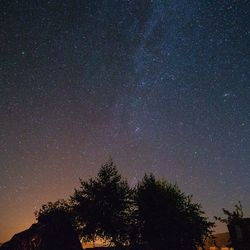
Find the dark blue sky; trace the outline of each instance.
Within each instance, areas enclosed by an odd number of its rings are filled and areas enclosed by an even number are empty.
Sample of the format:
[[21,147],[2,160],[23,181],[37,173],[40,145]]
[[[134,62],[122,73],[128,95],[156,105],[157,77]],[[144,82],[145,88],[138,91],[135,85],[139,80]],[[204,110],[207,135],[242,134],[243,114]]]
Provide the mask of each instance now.
[[[7,1],[1,4],[0,35],[0,172],[0,241],[8,240],[16,231],[25,229],[34,220],[33,211],[45,202],[68,197],[78,185],[78,178],[88,178],[96,174],[101,164],[111,155],[122,173],[131,184],[136,184],[145,172],[151,172],[172,182],[177,182],[183,191],[194,195],[194,200],[201,203],[208,216],[221,215],[222,206],[230,209],[241,199],[246,216],[250,216],[250,39],[250,1],[178,1],[174,0],[144,1],[113,1],[78,0],[72,1]],[[225,230],[219,226],[218,231]]]

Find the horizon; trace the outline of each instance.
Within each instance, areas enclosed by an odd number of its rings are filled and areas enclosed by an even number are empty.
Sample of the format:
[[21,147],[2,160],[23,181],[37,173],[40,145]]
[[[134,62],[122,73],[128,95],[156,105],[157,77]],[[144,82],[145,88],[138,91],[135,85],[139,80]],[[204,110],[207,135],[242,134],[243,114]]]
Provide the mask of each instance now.
[[[21,232],[30,228],[30,226],[37,223],[37,221],[35,217],[35,211],[38,211],[41,206],[34,210],[33,213],[33,220],[29,221],[28,220],[26,224],[19,226],[21,225],[16,225],[16,228],[20,228],[11,235],[10,236],[10,232],[7,232],[7,236],[6,240],[2,241],[0,241],[1,244],[6,242],[10,240],[15,234],[21,233]],[[216,225],[213,232],[213,235],[228,233],[229,233],[228,230],[227,226],[225,224],[215,220],[214,218],[211,218],[209,219],[216,222]],[[73,196],[73,190],[78,186],[74,186],[74,189],[72,189],[72,193],[71,193],[67,196],[69,197],[59,198],[55,200],[50,200],[41,204],[41,205],[46,204],[49,202],[54,202],[57,200],[63,199],[67,200],[72,194]],[[197,202],[197,201],[194,196],[193,198],[192,196],[192,200]],[[183,192],[187,195],[193,195],[191,194],[186,194],[184,190],[180,190]],[[129,185],[132,187],[137,184],[133,183],[133,186]],[[86,244],[90,246],[92,244],[90,243]],[[178,183],[171,183],[173,184],[177,184],[178,186]],[[140,181],[141,180],[138,180],[138,184]],[[92,178],[93,178],[93,176],[89,177]],[[159,179],[162,179],[160,176]],[[244,213],[244,209],[243,207],[243,211]],[[204,210],[203,206],[202,209]],[[244,218],[246,218],[245,215]],[[119,172],[119,167],[118,170]],[[147,174],[149,173],[144,173]],[[79,177],[78,180],[79,182]],[[11,231],[12,232],[14,229]]]

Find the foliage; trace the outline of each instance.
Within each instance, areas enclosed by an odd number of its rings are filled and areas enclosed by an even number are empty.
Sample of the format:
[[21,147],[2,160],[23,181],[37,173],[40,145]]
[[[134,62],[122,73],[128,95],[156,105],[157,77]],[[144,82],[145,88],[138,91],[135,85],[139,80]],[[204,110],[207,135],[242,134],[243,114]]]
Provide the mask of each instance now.
[[[64,220],[70,221],[72,225],[74,225],[83,241],[94,241],[98,238],[108,242],[112,245],[118,246],[125,245],[141,245],[145,244],[157,250],[165,249],[192,250],[202,245],[205,238],[211,235],[213,224],[205,217],[200,205],[192,202],[192,197],[188,196],[181,192],[177,185],[173,185],[163,180],[158,180],[152,175],[145,175],[141,182],[133,190],[129,187],[127,182],[121,176],[111,158],[108,162],[101,166],[96,178],[87,180],[80,179],[80,187],[76,189],[69,201],[59,200],[54,203],[50,202],[42,206],[40,210],[35,212],[38,222],[46,222],[50,221],[57,222]],[[240,215],[240,208],[235,213]]]
[[46,204],[42,205],[42,207],[37,211],[35,211],[35,216],[38,222],[44,223],[51,222],[57,223],[63,221],[61,220],[71,222],[72,225],[73,223],[73,216],[71,207],[69,203],[69,202],[66,201],[62,199],[52,203],[54,202],[49,202]]
[[76,189],[74,194],[71,198],[74,205],[74,209],[77,215],[78,231],[85,241],[91,240],[95,241],[96,238],[100,238],[107,240],[115,245],[120,245],[124,244],[128,241],[130,212],[130,208],[132,203],[132,193],[126,181],[123,180],[112,160],[110,158],[110,161],[103,165],[99,171],[96,179],[89,179],[88,181],[80,180],[81,185],[80,189]]
[[226,225],[232,224],[242,219],[244,215],[242,205],[240,201],[235,206],[235,207],[234,211],[230,212],[230,211],[225,209],[225,208],[222,209],[224,214],[224,215],[228,216],[226,218],[218,217],[215,216],[215,219],[223,223],[228,224]]
[[139,215],[139,219],[142,225],[142,239],[150,245],[154,249],[180,249],[197,249],[197,245],[203,245],[204,238],[209,236],[212,232],[213,223],[209,222],[206,217],[205,217],[200,205],[192,202],[192,198],[181,192],[177,185],[173,185],[164,181],[158,180],[152,175],[145,175],[142,181],[137,188],[137,200]]

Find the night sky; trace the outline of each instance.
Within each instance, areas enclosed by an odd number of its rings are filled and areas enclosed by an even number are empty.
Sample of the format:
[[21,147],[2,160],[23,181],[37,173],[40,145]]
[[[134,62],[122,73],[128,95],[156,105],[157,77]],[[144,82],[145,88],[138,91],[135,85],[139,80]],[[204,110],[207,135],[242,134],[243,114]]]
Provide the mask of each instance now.
[[[135,185],[145,172],[152,172],[157,176],[177,183],[185,193],[194,195],[194,201],[199,202],[210,218],[221,215],[223,207],[231,209],[240,199],[246,216],[250,216],[250,29],[250,1],[168,0],[151,1],[117,0],[31,1],[0,1],[0,236],[0,242],[8,240],[14,233],[28,228],[35,219],[33,212],[46,202],[68,197],[79,184],[79,179],[95,176],[100,167],[111,155],[119,170],[131,185]],[[216,231],[225,231],[224,227],[219,226]]]

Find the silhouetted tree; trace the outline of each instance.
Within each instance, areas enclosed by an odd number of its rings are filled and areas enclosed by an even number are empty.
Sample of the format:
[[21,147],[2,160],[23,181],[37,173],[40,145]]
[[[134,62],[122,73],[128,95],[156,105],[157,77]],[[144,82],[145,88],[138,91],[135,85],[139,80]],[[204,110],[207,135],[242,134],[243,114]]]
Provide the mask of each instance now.
[[230,235],[230,242],[229,246],[233,247],[236,250],[249,250],[250,248],[250,229],[249,231],[250,225],[250,218],[244,218],[244,215],[242,205],[240,201],[239,202],[239,203],[235,205],[235,209],[231,212],[228,210],[224,208],[222,209],[224,214],[227,217],[221,218],[223,217],[215,217],[215,219],[227,225]]
[[103,165],[98,173],[97,178],[87,180],[89,181],[80,180],[81,185],[79,189],[75,189],[75,193],[71,198],[74,205],[74,209],[77,216],[78,230],[85,241],[93,240],[94,242],[97,237],[107,240],[115,245],[121,245],[127,243],[129,239],[129,231],[130,209],[132,202],[132,193],[126,181],[123,180],[112,160],[110,158],[110,161]]
[[78,231],[83,241],[95,241],[98,237],[116,246],[127,245],[136,246],[135,249],[139,249],[138,245],[146,244],[157,250],[165,249],[174,250],[192,250],[203,243],[204,238],[210,235],[213,224],[207,220],[199,204],[193,203],[190,197],[181,192],[177,185],[173,185],[163,180],[156,180],[153,175],[145,175],[143,179],[136,188],[132,189],[128,186],[127,182],[122,178],[112,160],[101,166],[96,178],[91,178],[87,181],[80,179],[80,188],[75,190],[73,195],[69,201],[59,200],[54,203],[50,202],[42,206],[40,210],[36,212],[36,217],[39,222],[54,222],[60,224],[61,221],[66,221],[71,223]]
[[38,222],[45,223],[50,222],[57,223],[62,221],[66,221],[71,223],[73,226],[74,222],[74,217],[71,205],[70,205],[69,201],[67,201],[62,199],[55,202],[49,202],[46,204],[42,205],[42,207],[37,211],[35,211],[35,216]]
[[187,196],[181,192],[177,185],[173,185],[162,180],[156,180],[152,174],[150,175],[145,175],[142,181],[137,188],[137,194],[138,214],[142,227],[141,233],[142,239],[150,245],[154,249],[188,250],[196,250],[198,245],[203,245],[204,238],[210,235],[213,224],[207,220],[199,204],[193,203],[190,196]]
[[235,205],[235,207],[234,211],[230,212],[230,211],[224,208],[222,210],[224,214],[225,216],[226,214],[226,218],[219,217],[215,216],[215,219],[219,221],[228,225],[239,221],[242,220],[244,215],[242,205],[240,201],[239,202],[239,203]]

